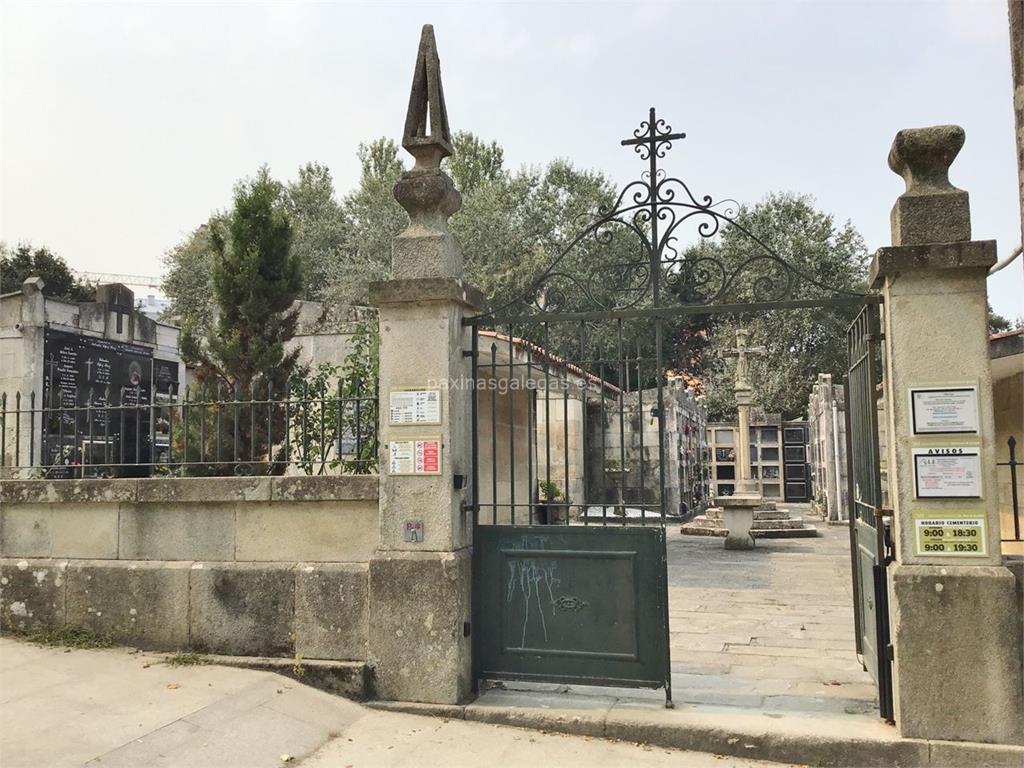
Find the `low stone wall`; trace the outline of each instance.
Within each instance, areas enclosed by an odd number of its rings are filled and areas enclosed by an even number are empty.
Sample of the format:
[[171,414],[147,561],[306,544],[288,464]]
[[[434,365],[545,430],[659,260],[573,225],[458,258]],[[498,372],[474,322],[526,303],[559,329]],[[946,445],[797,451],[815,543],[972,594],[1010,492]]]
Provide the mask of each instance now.
[[378,542],[377,476],[334,477],[149,479],[89,481],[4,481],[0,486],[0,631],[22,632],[78,626],[121,643],[158,650],[191,649],[208,653],[356,660],[367,659],[368,607],[368,562]]

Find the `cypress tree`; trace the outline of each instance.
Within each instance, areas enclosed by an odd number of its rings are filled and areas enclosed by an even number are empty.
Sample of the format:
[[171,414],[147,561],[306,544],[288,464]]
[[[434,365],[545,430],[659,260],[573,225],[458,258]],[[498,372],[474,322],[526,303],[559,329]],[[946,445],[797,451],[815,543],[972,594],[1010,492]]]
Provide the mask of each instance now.
[[[196,377],[205,389],[203,399],[249,400],[285,397],[290,379],[295,372],[299,349],[285,353],[285,344],[295,335],[298,313],[292,306],[302,290],[300,259],[291,250],[293,231],[284,202],[284,188],[262,166],[255,178],[242,181],[235,187],[233,208],[226,220],[210,219],[211,241],[214,250],[213,283],[217,314],[214,330],[204,344],[186,330],[182,344],[185,357],[197,363]],[[284,429],[283,415],[277,407],[269,413],[265,406],[248,405],[241,408],[229,406],[221,420],[221,439],[240,460],[270,461],[272,473],[284,468],[274,464],[267,433],[276,444]],[[214,474],[251,472],[252,465],[226,463],[227,450],[218,462],[200,472]]]
[[296,364],[298,350],[285,355],[284,344],[294,337],[298,314],[290,308],[301,292],[301,264],[291,249],[293,231],[285,206],[283,185],[271,178],[267,167],[262,167],[255,178],[236,185],[233,208],[225,228],[214,227],[212,242],[216,256],[213,275],[214,292],[219,312],[214,335],[209,341],[209,352],[227,383],[248,390],[257,379],[271,383],[278,392],[282,391]]

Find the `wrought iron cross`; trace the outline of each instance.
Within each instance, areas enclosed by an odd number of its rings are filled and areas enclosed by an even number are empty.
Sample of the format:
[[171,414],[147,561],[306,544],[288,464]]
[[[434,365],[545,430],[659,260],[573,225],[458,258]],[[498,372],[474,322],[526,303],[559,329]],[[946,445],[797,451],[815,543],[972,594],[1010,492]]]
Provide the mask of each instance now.
[[736,378],[735,389],[751,389],[749,378],[749,363],[747,356],[751,354],[766,354],[767,350],[764,346],[752,347],[747,346],[748,330],[741,328],[736,330],[737,342],[737,347],[725,352],[725,357],[737,357]]
[[[663,120],[656,118],[656,109],[651,106],[648,121],[641,124],[640,128],[634,131],[634,138],[621,140],[621,146],[634,146],[637,153],[645,160],[663,157],[666,151],[671,148],[671,141],[686,138],[686,134],[681,132],[673,133],[671,127]],[[662,148],[663,143],[669,145]]]
[[648,120],[635,130],[633,138],[621,140],[621,146],[632,146],[641,159],[650,162],[646,182],[648,193],[645,205],[649,210],[650,237],[648,251],[652,299],[656,305],[660,302],[661,280],[661,254],[664,247],[659,235],[659,173],[656,160],[663,158],[672,145],[672,141],[685,138],[685,132],[672,133],[672,127],[663,120],[657,118],[655,108],[651,106]]

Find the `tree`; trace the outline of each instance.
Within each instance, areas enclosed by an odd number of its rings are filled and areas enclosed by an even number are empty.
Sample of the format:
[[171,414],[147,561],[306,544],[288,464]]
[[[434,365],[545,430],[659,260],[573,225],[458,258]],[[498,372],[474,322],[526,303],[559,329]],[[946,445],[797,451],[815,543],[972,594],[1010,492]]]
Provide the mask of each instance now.
[[[747,316],[718,316],[711,327],[703,374],[704,403],[710,419],[732,419],[735,412],[732,369],[724,353],[736,344],[735,330],[742,325],[750,331],[749,344],[765,346],[768,354],[754,358],[751,364],[755,405],[791,420],[805,415],[808,395],[818,373],[831,373],[842,381],[846,370],[846,330],[856,310],[846,309],[806,309],[802,310],[770,310]],[[816,209],[812,198],[791,193],[773,193],[756,205],[741,208],[735,220],[770,246],[781,258],[812,280],[793,277],[800,298],[823,298],[838,291],[864,292],[867,252],[862,238],[849,222],[837,226],[832,216]],[[697,245],[686,254],[710,256],[722,262],[730,272],[761,250],[736,227],[726,226],[715,240]],[[758,273],[754,271],[739,283],[731,299],[752,300]],[[775,272],[776,280],[781,279],[781,272]]]
[[[203,340],[189,328],[184,329],[181,347],[187,361],[195,363],[197,380],[214,391],[219,401],[226,393],[231,400],[262,398],[271,399],[274,393],[284,394],[295,369],[299,350],[285,351],[285,345],[295,334],[298,313],[291,307],[302,289],[299,257],[292,252],[293,231],[285,205],[283,185],[272,179],[264,166],[253,179],[242,181],[235,188],[233,209],[225,220],[211,219],[208,234],[215,255],[212,276],[217,315],[213,332]],[[278,411],[251,404],[240,412],[237,406],[218,422],[224,437],[230,436],[235,454],[273,461],[267,433],[283,434],[284,415]],[[247,465],[222,462],[197,471],[215,474],[244,470]],[[280,471],[280,465],[271,464],[272,471]],[[262,429],[269,421],[273,428]]]
[[43,295],[71,302],[87,302],[95,300],[95,286],[79,279],[70,271],[65,260],[44,246],[33,249],[29,243],[21,243],[12,250],[4,243],[0,243],[0,294],[18,290],[23,282],[30,277],[39,276],[44,282]]
[[178,324],[196,336],[204,336],[211,331],[216,313],[213,280],[213,273],[216,256],[213,241],[214,227],[221,228],[225,225],[225,213],[214,213],[210,223],[204,223],[191,232],[184,240],[164,255],[163,261],[167,268],[162,286],[170,301],[170,305],[162,314],[163,319]]
[[988,306],[988,331],[990,335],[993,334],[1003,333],[1014,329],[1020,325],[1019,321],[1015,326],[1015,323],[1004,316],[994,312],[990,304]]
[[391,240],[406,226],[409,217],[393,197],[393,188],[405,168],[399,158],[399,149],[393,140],[381,138],[369,144],[360,144],[357,154],[361,164],[361,174],[358,188],[344,197],[341,207],[348,226],[349,240],[343,259],[334,270],[326,294],[332,302],[344,304],[365,304],[368,299],[368,286],[371,281],[385,279],[390,271]]
[[[543,167],[526,167],[514,172],[505,169],[503,148],[464,131],[453,135],[455,154],[444,163],[463,195],[463,207],[451,218],[451,230],[462,246],[468,279],[489,295],[491,306],[499,306],[529,293],[530,284],[561,251],[583,217],[613,199],[614,188],[602,174],[578,170],[562,159]],[[386,278],[390,271],[392,239],[406,227],[409,218],[393,197],[393,187],[405,169],[398,146],[391,139],[381,138],[358,148],[361,171],[359,185],[336,205],[329,169],[314,162],[300,168],[298,178],[286,187],[284,201],[294,227],[293,248],[301,263],[305,287],[303,298],[338,304],[366,304],[369,282]],[[213,309],[211,276],[214,254],[205,224],[167,254],[165,288],[173,304],[166,315],[199,332],[212,327]],[[581,265],[598,277],[602,258],[612,259],[615,249],[599,248],[593,239],[567,254],[563,262],[567,272],[579,272]],[[582,292],[564,289],[561,297],[586,302]],[[589,288],[600,291],[607,287],[603,276]]]
[[504,156],[502,147],[493,141],[486,143],[470,132],[460,131],[453,134],[452,141],[454,154],[444,160],[444,169],[451,176],[457,187],[463,195],[472,194],[482,185],[498,182],[505,178],[507,174],[503,166]]
[[292,306],[302,291],[301,269],[298,257],[292,251],[293,228],[286,207],[284,186],[271,178],[265,166],[253,177],[234,186],[234,206],[226,216],[211,218],[205,234],[213,252],[212,281],[216,314],[211,333],[200,337],[190,325],[182,328],[181,351],[185,361],[195,365],[199,390],[190,394],[191,405],[174,435],[178,450],[186,454],[188,473],[203,475],[242,474],[254,471],[253,460],[270,473],[284,472],[283,450],[270,435],[285,435],[285,413],[268,401],[286,394],[300,350],[285,351],[285,344],[294,336],[299,312]]
[[335,199],[332,177],[327,167],[316,163],[308,163],[299,169],[298,178],[287,186],[285,200],[294,231],[292,248],[301,265],[304,287],[302,298],[317,301],[326,299],[329,282],[337,278],[338,271],[345,261],[345,251],[352,239],[344,212]]
[[[352,239],[344,213],[334,197],[333,183],[329,170],[320,164],[309,163],[299,168],[298,178],[288,184],[283,193],[282,202],[289,215],[293,230],[292,250],[300,262],[304,288],[299,298],[320,301],[327,301],[329,287],[346,261],[346,250]],[[203,336],[213,331],[216,309],[214,297],[213,272],[216,256],[212,238],[214,227],[209,223],[203,223],[163,256],[166,269],[163,287],[171,303],[163,315],[164,319],[190,329],[195,336]],[[218,228],[226,225],[226,213],[214,213],[211,218]]]

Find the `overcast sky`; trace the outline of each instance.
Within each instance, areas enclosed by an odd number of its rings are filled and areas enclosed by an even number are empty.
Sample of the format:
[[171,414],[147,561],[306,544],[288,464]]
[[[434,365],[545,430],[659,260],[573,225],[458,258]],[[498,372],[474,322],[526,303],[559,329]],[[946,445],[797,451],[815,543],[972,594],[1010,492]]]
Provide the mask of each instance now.
[[[266,162],[278,178],[292,178],[300,164],[314,160],[330,166],[340,196],[357,182],[356,146],[383,134],[400,140],[420,25],[435,24],[451,125],[502,143],[510,166],[565,157],[582,167],[601,169],[622,185],[643,170],[634,153],[619,146],[652,106],[688,139],[676,144],[665,165],[700,193],[752,202],[777,189],[813,194],[822,208],[858,227],[871,250],[889,243],[889,209],[904,185],[885,165],[892,136],[902,127],[958,122],[968,138],[950,176],[971,195],[974,237],[997,239],[1001,256],[1018,244],[1020,233],[1005,0],[945,2],[774,2],[334,4],[168,3],[46,5],[0,0],[0,240],[48,245],[77,269],[152,275],[162,272],[161,255],[214,210],[228,204],[233,183]],[[989,280],[992,305],[1006,316],[1024,315],[1024,268],[1018,263]]]

